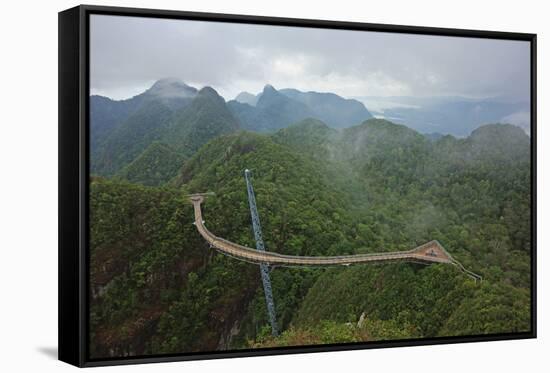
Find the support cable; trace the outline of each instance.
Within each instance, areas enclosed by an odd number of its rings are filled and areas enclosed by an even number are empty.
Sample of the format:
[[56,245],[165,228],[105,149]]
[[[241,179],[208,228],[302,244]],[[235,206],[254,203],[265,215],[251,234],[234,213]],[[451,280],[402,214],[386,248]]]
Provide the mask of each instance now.
[[[246,169],[245,172],[245,178],[247,186],[248,198],[251,215],[252,223],[256,244],[256,249],[259,251],[265,251],[260,222],[256,204],[255,196],[251,180],[250,179],[250,170]],[[268,313],[269,319],[271,325],[273,337],[278,335],[278,330],[276,318],[275,306],[273,298],[271,283],[269,272],[269,264],[260,264],[260,269]]]

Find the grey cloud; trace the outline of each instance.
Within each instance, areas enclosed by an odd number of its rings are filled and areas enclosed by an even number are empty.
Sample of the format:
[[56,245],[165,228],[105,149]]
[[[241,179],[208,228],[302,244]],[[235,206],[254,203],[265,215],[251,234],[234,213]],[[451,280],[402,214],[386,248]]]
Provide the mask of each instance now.
[[257,92],[268,82],[277,88],[292,87],[304,90],[331,91],[347,97],[407,95],[423,96],[444,95],[457,95],[477,97],[504,96],[527,101],[529,97],[529,44],[525,42],[468,38],[429,36],[257,25],[253,25],[95,15],[91,21],[91,82],[92,92],[120,98],[138,93],[161,77],[176,77],[196,87],[211,85],[228,100],[243,90]]

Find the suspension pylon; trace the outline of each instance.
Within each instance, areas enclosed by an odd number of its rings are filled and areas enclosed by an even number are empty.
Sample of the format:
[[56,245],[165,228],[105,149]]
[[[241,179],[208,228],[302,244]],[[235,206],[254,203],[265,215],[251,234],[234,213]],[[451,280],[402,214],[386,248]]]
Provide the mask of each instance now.
[[[256,204],[255,196],[251,180],[250,179],[250,170],[246,169],[244,172],[247,186],[248,198],[251,215],[252,225],[256,243],[256,249],[260,251],[265,251],[260,222]],[[273,298],[270,276],[269,275],[269,265],[265,264],[260,264],[260,269],[268,314],[273,336],[278,336],[278,330],[276,318],[275,306]]]

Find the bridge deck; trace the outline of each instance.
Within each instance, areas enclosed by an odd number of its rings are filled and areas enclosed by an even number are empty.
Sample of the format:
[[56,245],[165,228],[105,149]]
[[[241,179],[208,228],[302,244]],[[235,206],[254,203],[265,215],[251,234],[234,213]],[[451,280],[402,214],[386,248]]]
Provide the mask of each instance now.
[[437,263],[457,264],[450,254],[436,241],[431,241],[411,250],[380,253],[375,253],[339,256],[296,256],[279,254],[267,251],[260,251],[228,241],[215,235],[208,230],[205,225],[202,217],[201,204],[204,199],[203,195],[198,194],[189,196],[194,207],[195,223],[198,231],[211,246],[224,253],[235,258],[253,263],[286,266],[316,266],[347,265],[365,263],[397,261],[407,261],[418,262],[426,264]]

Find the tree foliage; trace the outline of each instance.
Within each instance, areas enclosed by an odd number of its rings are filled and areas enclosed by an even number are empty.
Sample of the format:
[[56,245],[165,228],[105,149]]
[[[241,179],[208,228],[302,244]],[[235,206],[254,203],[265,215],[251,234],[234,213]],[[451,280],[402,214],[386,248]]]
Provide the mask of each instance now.
[[[240,131],[217,137],[203,145],[185,162],[175,178],[164,187],[146,187],[119,180],[92,179],[91,192],[92,356],[119,356],[127,354],[173,353],[210,350],[480,334],[525,331],[530,328],[530,257],[531,251],[529,138],[513,126],[495,125],[481,127],[464,140],[446,136],[431,142],[413,130],[386,121],[373,119],[337,133],[318,121],[307,120],[269,136]],[[214,234],[247,246],[254,247],[243,171],[251,168],[266,250],[293,255],[334,255],[410,249],[435,238],[466,267],[484,276],[480,286],[449,265],[424,266],[409,263],[328,268],[276,268],[271,274],[278,321],[284,333],[278,338],[270,337],[264,297],[258,267],[218,254],[208,247],[194,229],[192,208],[184,195],[199,192],[216,192],[202,204],[206,225]]]

